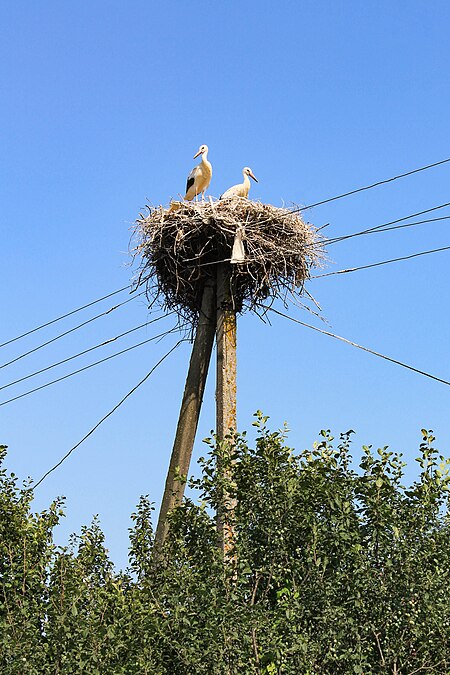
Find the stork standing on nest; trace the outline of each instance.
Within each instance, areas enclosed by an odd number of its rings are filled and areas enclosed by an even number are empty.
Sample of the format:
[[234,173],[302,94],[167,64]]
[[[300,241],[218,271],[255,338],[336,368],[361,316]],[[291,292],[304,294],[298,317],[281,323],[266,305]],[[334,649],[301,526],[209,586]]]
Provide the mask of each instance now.
[[193,168],[187,179],[186,192],[184,199],[190,201],[192,200],[200,194],[202,195],[202,199],[204,199],[204,194],[210,183],[212,176],[212,164],[207,160],[208,150],[208,145],[201,145],[198,151],[194,156],[194,159],[200,155],[201,155],[201,160],[200,164]]
[[250,177],[256,182],[258,182],[252,171],[249,167],[244,167],[242,172],[244,179],[243,183],[238,184],[231,187],[222,194],[220,198],[222,199],[226,199],[234,197],[248,198],[249,191],[251,185],[249,177]]
[[[220,199],[224,199],[243,198],[247,200],[251,184],[249,177],[251,177],[256,183],[258,181],[249,167],[244,167],[243,172],[244,182],[231,187],[222,194]],[[245,261],[245,252],[243,240],[244,238],[244,225],[237,226],[230,262],[234,264],[240,263]]]

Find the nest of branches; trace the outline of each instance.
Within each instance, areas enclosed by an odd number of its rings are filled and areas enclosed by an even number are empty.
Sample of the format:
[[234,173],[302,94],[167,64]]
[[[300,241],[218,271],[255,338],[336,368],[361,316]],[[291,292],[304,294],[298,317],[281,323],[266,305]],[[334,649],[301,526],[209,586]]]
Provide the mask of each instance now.
[[203,290],[207,280],[216,277],[218,263],[230,263],[237,232],[244,245],[245,257],[230,266],[233,305],[237,312],[256,308],[260,302],[281,297],[286,301],[288,295],[298,298],[304,293],[304,282],[309,278],[311,268],[319,266],[323,258],[323,251],[316,229],[302,220],[297,209],[291,210],[235,197],[230,200],[198,202],[175,202],[168,208],[147,206],[148,213],[140,215],[136,222],[137,245],[133,253],[141,257],[137,285],[146,284],[148,299],[158,299],[167,309],[173,309],[193,325],[197,320],[201,304]]

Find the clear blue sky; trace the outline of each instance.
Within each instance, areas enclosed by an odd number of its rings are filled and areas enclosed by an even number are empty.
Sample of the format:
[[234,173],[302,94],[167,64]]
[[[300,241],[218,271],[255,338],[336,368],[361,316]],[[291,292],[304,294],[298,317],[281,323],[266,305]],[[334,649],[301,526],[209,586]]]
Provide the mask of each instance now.
[[[0,342],[129,282],[128,230],[146,199],[163,204],[183,190],[198,145],[208,143],[214,171],[210,194],[217,195],[240,178],[242,166],[250,165],[260,182],[252,185],[252,197],[278,205],[290,202],[307,204],[449,156],[450,76],[448,43],[450,7],[445,1],[374,2],[164,2],[97,0],[91,3],[17,0],[2,6],[0,51],[2,102],[0,113],[2,143],[0,180],[2,263]],[[435,429],[441,451],[449,455],[449,388],[279,318],[269,328],[252,316],[244,316],[239,322],[238,377],[239,427],[250,429],[253,412],[260,407],[277,427],[287,420],[291,428],[291,444],[299,448],[311,446],[320,429],[356,430],[355,453],[359,444],[388,445],[405,453],[411,478],[422,426]],[[142,492],[160,502],[190,349],[186,344],[36,492],[35,506],[42,509],[59,493],[67,496],[67,516],[58,534],[61,542],[98,512],[115,562],[125,565],[129,516]],[[308,285],[334,332],[449,380],[449,252],[370,270],[317,280]],[[7,465],[21,477],[39,477],[94,425],[149,369],[172,343],[168,340],[158,345],[152,343],[47,389],[0,408],[0,441],[10,446]],[[450,201],[450,164],[307,212],[317,227],[329,222],[328,236],[345,234]],[[330,247],[330,269],[355,266],[450,244],[448,220],[375,236],[358,238]],[[138,300],[0,372],[3,384],[144,322],[148,314],[145,304]],[[0,351],[2,363],[114,303],[115,299]],[[214,425],[214,377],[210,377],[194,456],[205,452],[201,442]],[[145,338],[142,332],[50,373],[54,377]],[[1,392],[1,400],[48,380],[49,373]]]

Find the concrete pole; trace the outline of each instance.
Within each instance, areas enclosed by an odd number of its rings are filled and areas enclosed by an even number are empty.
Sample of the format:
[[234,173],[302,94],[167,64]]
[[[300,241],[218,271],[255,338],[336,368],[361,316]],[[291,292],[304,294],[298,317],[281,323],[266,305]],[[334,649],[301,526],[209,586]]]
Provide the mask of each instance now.
[[[232,301],[231,276],[231,266],[227,263],[223,263],[218,266],[217,281],[217,325],[216,332],[217,354],[216,397],[216,427],[217,441],[222,444],[222,454],[232,451],[232,446],[226,442],[226,437],[236,432],[236,340],[237,336],[236,325],[236,314]],[[231,525],[227,522],[227,513],[235,507],[234,501],[227,494],[223,494],[217,512],[217,525],[219,544],[225,556],[231,547],[233,534]],[[220,473],[221,468],[219,463],[218,469]]]
[[216,324],[216,283],[212,280],[207,282],[204,289],[201,309],[190,361],[171,458],[161,505],[155,539],[155,553],[157,557],[167,535],[168,529],[167,515],[173,508],[181,503],[184,493],[185,481],[176,479],[176,474],[187,477],[199,418],[214,339]]

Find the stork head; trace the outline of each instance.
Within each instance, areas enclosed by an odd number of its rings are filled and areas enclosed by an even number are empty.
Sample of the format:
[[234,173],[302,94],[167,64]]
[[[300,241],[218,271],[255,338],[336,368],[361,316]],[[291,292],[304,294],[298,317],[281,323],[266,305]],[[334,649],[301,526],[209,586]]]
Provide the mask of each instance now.
[[250,177],[256,182],[258,182],[252,171],[249,167],[245,167],[243,170],[244,177],[246,175]]
[[199,155],[203,155],[208,152],[208,146],[203,144],[204,145],[201,145],[198,151],[194,156],[194,159],[198,157]]

